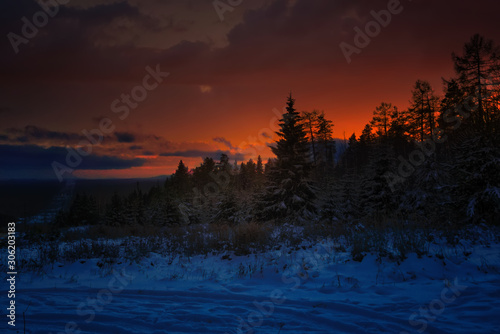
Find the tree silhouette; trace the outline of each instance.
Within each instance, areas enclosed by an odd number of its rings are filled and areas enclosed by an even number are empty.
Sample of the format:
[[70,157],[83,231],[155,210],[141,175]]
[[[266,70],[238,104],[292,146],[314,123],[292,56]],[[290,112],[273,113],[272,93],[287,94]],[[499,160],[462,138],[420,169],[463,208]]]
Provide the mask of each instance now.
[[461,87],[474,99],[477,109],[473,116],[473,120],[479,130],[490,126],[494,118],[498,116],[498,95],[500,84],[500,49],[491,41],[476,33],[464,46],[463,55],[452,54],[455,70],[458,76],[458,81]]
[[258,203],[262,218],[267,220],[272,219],[283,219],[288,218],[289,220],[302,222],[312,219],[316,209],[314,202],[315,194],[308,178],[313,164],[308,159],[308,147],[306,135],[301,121],[300,114],[296,111],[294,106],[295,102],[290,93],[287,102],[286,112],[280,122],[280,131],[276,132],[279,138],[275,146],[270,147],[277,158],[275,164],[270,168],[266,190],[262,200],[261,199]]

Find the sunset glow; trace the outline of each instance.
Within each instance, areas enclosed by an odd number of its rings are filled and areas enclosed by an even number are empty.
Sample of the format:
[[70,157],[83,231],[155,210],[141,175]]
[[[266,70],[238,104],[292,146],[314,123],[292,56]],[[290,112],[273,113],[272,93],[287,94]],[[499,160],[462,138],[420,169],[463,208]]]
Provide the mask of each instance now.
[[23,37],[23,16],[30,19],[42,9],[34,0],[2,4],[2,12],[9,13],[3,28],[2,57],[1,75],[2,101],[0,108],[0,155],[5,157],[0,168],[0,178],[54,178],[53,161],[64,164],[68,147],[75,149],[89,138],[84,134],[99,129],[104,118],[108,132],[91,148],[90,158],[82,157],[82,163],[70,168],[77,177],[144,177],[171,174],[181,158],[193,169],[206,155],[218,159],[221,153],[228,154],[232,162],[254,159],[260,154],[264,160],[273,156],[267,145],[272,142],[277,120],[288,93],[292,91],[299,111],[322,110],[333,123],[334,138],[347,138],[354,133],[358,135],[369,120],[375,107],[382,102],[390,102],[402,110],[407,108],[413,83],[418,79],[428,80],[439,95],[442,90],[442,79],[453,75],[451,52],[461,50],[464,41],[476,32],[498,41],[498,27],[491,1],[480,1],[473,8],[461,3],[451,9],[448,2],[402,1],[388,24],[356,52],[347,57],[339,46],[343,42],[354,46],[359,37],[356,32],[374,20],[373,11],[386,10],[388,1],[320,1],[312,5],[306,1],[247,1],[220,16],[209,1],[162,3],[157,1],[127,2],[77,0],[58,8],[58,13],[29,38]]

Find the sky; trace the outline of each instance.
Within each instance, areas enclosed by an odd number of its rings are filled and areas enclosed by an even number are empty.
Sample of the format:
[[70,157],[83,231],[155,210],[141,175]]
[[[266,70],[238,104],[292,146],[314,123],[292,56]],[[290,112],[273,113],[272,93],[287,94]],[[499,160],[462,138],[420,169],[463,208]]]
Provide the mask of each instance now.
[[321,110],[334,122],[334,138],[347,138],[353,133],[359,134],[380,102],[389,102],[403,109],[408,107],[413,84],[419,79],[429,81],[438,95],[442,94],[442,78],[448,79],[454,76],[451,52],[461,53],[464,44],[477,32],[500,44],[498,16],[500,5],[499,1],[360,0],[92,0],[10,0],[0,2],[1,33],[0,52],[0,179],[53,178],[63,180],[70,177],[93,178],[149,177],[174,173],[180,159],[193,169],[207,156],[218,160],[223,152],[239,162],[261,155],[265,159],[272,156],[268,146],[275,138],[276,125],[289,93],[293,93],[298,111]]

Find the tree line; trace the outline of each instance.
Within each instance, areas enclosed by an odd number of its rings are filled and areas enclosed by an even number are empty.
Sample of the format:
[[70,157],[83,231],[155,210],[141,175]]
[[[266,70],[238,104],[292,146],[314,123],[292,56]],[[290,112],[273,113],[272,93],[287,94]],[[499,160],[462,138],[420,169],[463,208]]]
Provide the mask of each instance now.
[[336,161],[336,145],[333,135],[333,122],[318,110],[297,112],[291,93],[286,100],[286,110],[279,121],[276,142],[270,146],[274,156],[264,163],[260,157],[239,163],[231,163],[227,155],[222,154],[218,161],[208,157],[197,167],[190,169],[181,160],[175,172],[165,182],[144,193],[138,188],[129,195],[115,194],[105,208],[99,208],[94,198],[78,195],[68,212],[61,213],[58,219],[59,225],[89,224],[148,224],[161,225],[207,223],[237,224],[241,222],[319,224],[340,228],[346,225],[381,226],[413,222],[425,227],[439,227],[475,223],[498,224],[500,217],[500,50],[493,42],[479,35],[473,35],[460,54],[452,53],[455,77],[443,80],[443,93],[439,96],[428,81],[418,79],[410,91],[410,106],[404,111],[389,102],[382,102],[374,108],[372,118],[365,126],[359,136],[352,134],[345,150]]

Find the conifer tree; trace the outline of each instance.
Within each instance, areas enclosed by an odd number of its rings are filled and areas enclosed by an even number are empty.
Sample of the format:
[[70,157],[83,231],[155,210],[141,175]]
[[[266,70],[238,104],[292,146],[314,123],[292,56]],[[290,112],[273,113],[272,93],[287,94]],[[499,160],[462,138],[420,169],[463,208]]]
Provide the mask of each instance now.
[[255,171],[255,184],[257,188],[261,188],[263,184],[264,180],[264,166],[260,154],[257,159],[257,161]]
[[267,220],[271,219],[286,218],[296,222],[301,222],[312,219],[316,209],[314,201],[316,197],[308,178],[311,171],[312,165],[308,158],[308,147],[306,135],[299,114],[294,107],[295,101],[290,94],[287,101],[286,112],[280,122],[280,131],[276,132],[279,138],[275,146],[270,147],[277,158],[275,165],[270,169],[266,191],[262,200],[258,202],[262,218]]
[[189,193],[190,187],[190,178],[189,171],[188,167],[184,164],[182,160],[180,160],[177,169],[172,177],[172,182],[173,188],[176,194],[179,198],[183,198]]
[[302,111],[301,117],[306,135],[306,137],[310,140],[314,165],[318,164],[317,163],[316,144],[316,134],[317,130],[318,122],[319,111],[313,110],[312,112]]
[[371,125],[377,128],[377,134],[387,137],[390,129],[390,125],[392,121],[392,116],[394,112],[395,107],[393,107],[391,103],[382,102],[375,110],[373,113],[373,118],[371,122]]
[[482,35],[476,34],[464,46],[463,55],[452,54],[455,70],[458,76],[457,80],[461,87],[472,99],[475,105],[474,111],[472,119],[479,131],[492,126],[496,119],[500,116],[498,112],[498,95],[500,87],[500,49],[494,44],[492,40],[485,39]]
[[327,167],[333,167],[334,163],[334,157],[336,153],[336,144],[333,138],[333,132],[332,130],[333,126],[332,121],[326,118],[324,112],[321,112],[317,118],[317,137],[322,147],[322,159]]
[[438,99],[435,95],[433,89],[427,81],[417,80],[412,91],[411,105],[407,113],[407,119],[409,123],[409,130],[416,140],[423,141],[428,137],[433,135],[434,130],[436,123],[435,113],[437,112],[437,105]]

